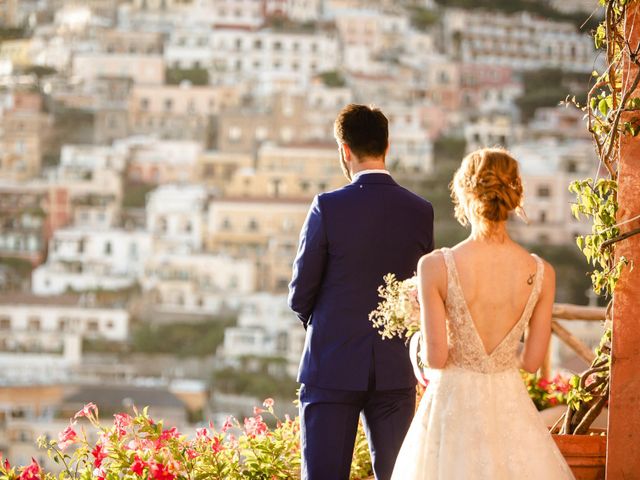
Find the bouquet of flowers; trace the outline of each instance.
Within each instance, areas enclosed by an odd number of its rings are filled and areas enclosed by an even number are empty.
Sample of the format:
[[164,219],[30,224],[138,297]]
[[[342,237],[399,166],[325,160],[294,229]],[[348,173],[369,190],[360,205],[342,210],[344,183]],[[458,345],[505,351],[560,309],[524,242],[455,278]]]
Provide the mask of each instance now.
[[420,308],[417,289],[417,276],[404,280],[398,280],[394,274],[390,273],[383,277],[384,284],[377,289],[381,300],[376,309],[369,314],[369,319],[382,337],[390,339],[396,337],[409,340],[413,334],[420,331]]

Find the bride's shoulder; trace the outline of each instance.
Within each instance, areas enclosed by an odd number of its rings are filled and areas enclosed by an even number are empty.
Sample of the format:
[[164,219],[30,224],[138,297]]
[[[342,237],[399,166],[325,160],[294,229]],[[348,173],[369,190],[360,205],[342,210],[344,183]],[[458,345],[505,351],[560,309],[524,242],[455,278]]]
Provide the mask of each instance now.
[[418,263],[418,272],[426,273],[427,272],[436,272],[440,270],[445,271],[446,269],[445,261],[444,256],[445,254],[444,249],[436,249],[431,252],[422,256]]

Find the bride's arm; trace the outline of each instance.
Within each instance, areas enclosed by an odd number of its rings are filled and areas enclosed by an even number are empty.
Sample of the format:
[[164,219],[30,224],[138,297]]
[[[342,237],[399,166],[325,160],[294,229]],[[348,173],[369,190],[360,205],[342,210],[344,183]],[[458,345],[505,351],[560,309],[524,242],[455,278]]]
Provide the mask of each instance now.
[[521,368],[532,373],[536,372],[543,362],[548,348],[551,331],[552,310],[555,296],[555,271],[551,265],[545,261],[542,291],[534,309],[527,332],[524,348],[522,352],[520,360]]
[[447,276],[445,263],[441,252],[436,251],[422,257],[418,264],[418,296],[421,307],[421,330],[423,339],[427,340],[422,344],[421,357],[424,363],[431,368],[439,369],[445,366],[448,356],[448,347],[446,327],[446,314],[444,302],[446,295]]

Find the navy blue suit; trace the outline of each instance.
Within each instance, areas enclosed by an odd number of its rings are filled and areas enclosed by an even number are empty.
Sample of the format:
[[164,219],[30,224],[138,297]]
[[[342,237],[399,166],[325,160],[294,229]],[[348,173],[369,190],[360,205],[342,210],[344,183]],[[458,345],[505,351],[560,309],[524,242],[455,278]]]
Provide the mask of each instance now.
[[372,454],[376,479],[390,478],[394,462],[413,415],[415,400],[415,381],[406,346],[402,340],[382,340],[367,317],[379,302],[377,290],[385,274],[393,272],[400,280],[414,275],[419,257],[433,250],[433,209],[430,203],[398,185],[389,175],[382,173],[366,173],[344,188],[315,196],[302,230],[290,288],[289,305],[308,329],[298,377],[302,384],[300,397],[302,428],[303,478],[310,480],[347,480],[359,414],[362,413]]

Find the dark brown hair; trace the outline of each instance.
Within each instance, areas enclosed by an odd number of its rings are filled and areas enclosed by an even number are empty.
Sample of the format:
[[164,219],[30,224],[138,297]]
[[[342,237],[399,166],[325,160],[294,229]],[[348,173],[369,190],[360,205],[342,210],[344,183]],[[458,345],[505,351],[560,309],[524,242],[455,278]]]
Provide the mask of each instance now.
[[384,114],[378,108],[356,104],[349,104],[343,108],[336,118],[334,125],[334,136],[339,144],[347,144],[351,150],[358,158],[371,157],[384,157],[388,146],[388,121]]

